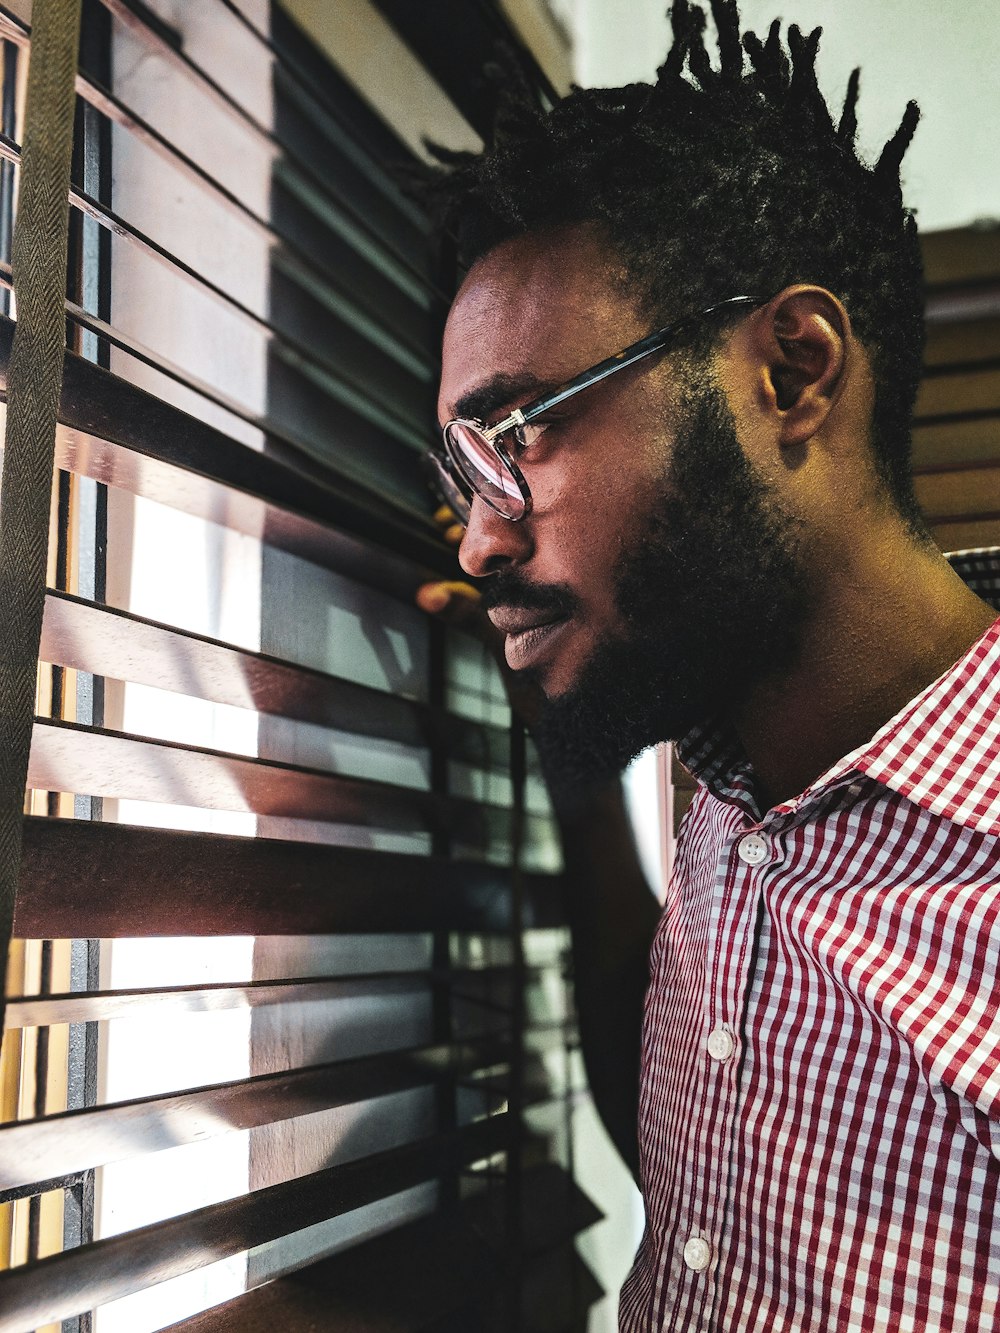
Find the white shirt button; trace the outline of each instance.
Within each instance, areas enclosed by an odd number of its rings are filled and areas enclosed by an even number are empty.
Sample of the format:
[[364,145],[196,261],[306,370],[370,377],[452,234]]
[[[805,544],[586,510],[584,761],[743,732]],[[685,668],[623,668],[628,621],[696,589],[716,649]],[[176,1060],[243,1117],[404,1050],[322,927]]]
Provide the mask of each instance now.
[[718,1027],[711,1032],[707,1039],[707,1046],[708,1054],[714,1059],[721,1062],[731,1058],[735,1050],[735,1041],[730,1031],[724,1027]]
[[685,1263],[692,1271],[701,1272],[707,1269],[711,1261],[712,1255],[711,1247],[705,1239],[699,1236],[690,1237],[684,1246],[683,1255]]
[[754,832],[743,837],[738,844],[737,849],[739,857],[748,865],[755,866],[761,863],[766,857],[768,853],[768,844],[764,837]]

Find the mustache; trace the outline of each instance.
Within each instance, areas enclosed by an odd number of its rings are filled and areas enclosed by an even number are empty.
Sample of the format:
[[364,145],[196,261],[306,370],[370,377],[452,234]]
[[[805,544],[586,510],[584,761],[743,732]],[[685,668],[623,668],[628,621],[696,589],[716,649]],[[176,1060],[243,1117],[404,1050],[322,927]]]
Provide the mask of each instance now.
[[579,608],[579,599],[567,585],[534,583],[512,569],[503,569],[489,576],[480,586],[481,604],[486,611],[501,605],[523,610],[551,612],[555,615],[569,617]]

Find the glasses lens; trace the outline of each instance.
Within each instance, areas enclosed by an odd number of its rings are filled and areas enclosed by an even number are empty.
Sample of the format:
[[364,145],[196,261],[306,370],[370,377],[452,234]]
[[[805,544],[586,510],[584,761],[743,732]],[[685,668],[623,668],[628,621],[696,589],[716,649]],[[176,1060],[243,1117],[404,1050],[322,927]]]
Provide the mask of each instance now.
[[462,525],[467,525],[471,511],[471,498],[462,488],[449,466],[449,461],[433,450],[427,456],[427,467],[431,482],[439,497],[452,511]]
[[471,422],[453,421],[446,427],[445,438],[450,454],[461,474],[475,493],[500,514],[512,519],[522,518],[526,510],[526,500],[518,479],[482,432]]

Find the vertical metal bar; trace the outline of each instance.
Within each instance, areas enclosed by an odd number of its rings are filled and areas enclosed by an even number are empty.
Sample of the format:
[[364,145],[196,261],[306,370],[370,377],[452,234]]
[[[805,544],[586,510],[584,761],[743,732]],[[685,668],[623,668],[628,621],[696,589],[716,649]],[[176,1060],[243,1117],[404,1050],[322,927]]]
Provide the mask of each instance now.
[[27,1256],[28,1262],[33,1262],[39,1257],[40,1239],[41,1197],[37,1194],[31,1196],[28,1202],[28,1219]]
[[[448,700],[448,631],[441,622],[433,618],[428,624],[428,701],[435,716],[445,718]],[[438,981],[432,987],[432,1028],[435,1042],[451,1042],[454,1034],[451,987],[448,981]],[[450,788],[450,761],[448,745],[443,728],[432,731],[430,750],[430,777],[432,790],[446,796]],[[446,1077],[435,1084],[435,1118],[439,1132],[450,1133],[457,1126],[457,1089],[454,1077]],[[452,292],[456,285],[456,257],[452,248],[445,243],[434,257],[432,277],[441,291]],[[452,940],[447,929],[434,932],[432,943],[432,965],[437,976],[445,976],[451,967]],[[460,1197],[460,1173],[457,1169],[443,1177],[440,1183],[440,1205],[444,1207],[458,1204]],[[452,840],[447,830],[438,827],[432,835],[432,853],[447,857],[453,853]],[[428,336],[436,341],[443,333],[447,309],[438,309],[436,321],[433,311]]]
[[[93,1240],[93,1191],[94,1171],[88,1171],[83,1180],[64,1189],[64,1216],[63,1249],[69,1249],[84,1245]],[[92,1333],[92,1315],[90,1311],[62,1320],[60,1333]]]
[[[433,1040],[437,1043],[450,1043],[453,1037],[451,984],[446,978],[451,966],[451,940],[448,930],[436,930],[432,939],[432,967],[437,978],[431,988]],[[445,627],[437,621],[431,621],[428,627],[428,697],[431,708],[440,716],[444,716],[447,688],[447,637]],[[456,1081],[453,1077],[445,1076],[435,1082],[435,1119],[439,1133],[449,1133],[457,1127]],[[446,742],[440,731],[432,736],[430,747],[430,772],[431,790],[445,796],[449,789],[449,759]],[[459,1197],[459,1171],[447,1172],[440,1182],[440,1205],[444,1207],[457,1204]],[[437,826],[432,835],[432,854],[445,857],[451,854],[451,837],[446,829]]]
[[[91,219],[76,212],[71,214],[71,243],[68,291],[81,307],[105,321],[111,321],[111,234]],[[107,529],[107,487],[82,477],[77,479],[78,550],[77,593],[97,601],[104,601],[106,585]],[[111,202],[111,124],[90,104],[80,100],[75,128],[73,174],[84,192],[110,208]],[[112,81],[111,54],[111,15],[95,0],[84,0],[80,44],[80,68],[110,89]],[[104,680],[89,673],[77,672],[76,720],[89,725],[104,725]],[[74,324],[76,351],[87,359],[107,368],[111,350],[106,341]],[[73,812],[76,818],[101,819],[102,798],[76,795]]]
[[573,1067],[573,1034],[576,1016],[575,1005],[568,1002],[572,984],[572,959],[570,947],[566,945],[560,958],[560,973],[563,989],[563,1007],[562,1042],[564,1093],[563,1097],[564,1115],[564,1127],[567,1177],[571,1185],[575,1180],[575,1152],[573,1132],[573,1116],[574,1106],[572,1081]]
[[[2,41],[2,92],[0,96],[0,129],[8,138],[16,141],[19,137],[16,110],[16,99],[18,68],[18,48],[12,41]],[[5,159],[0,164],[0,262],[10,264],[13,229],[15,186],[15,167],[13,163]],[[11,294],[5,287],[0,294],[0,312],[9,317],[11,313]]]
[[[71,234],[68,291],[80,306],[104,320],[111,321],[112,234],[92,220],[76,213],[72,219],[77,230]],[[77,594],[101,603],[106,592],[108,488],[83,477],[77,478]],[[90,103],[78,102],[74,150],[73,177],[87,194],[110,208],[112,201],[111,125]],[[74,1109],[97,1104],[99,1024],[91,1022],[69,1026],[67,1108]],[[107,88],[112,88],[111,15],[95,0],[83,0],[79,58],[80,67]],[[68,1249],[94,1241],[96,1172],[88,1170],[81,1181],[65,1192],[63,1247]],[[100,942],[95,939],[76,939],[71,943],[70,990],[85,991],[99,989]],[[98,727],[104,723],[104,679],[82,671],[76,673],[76,721]],[[108,342],[75,326],[78,354],[106,368],[111,360]],[[102,798],[75,794],[74,817],[99,821],[103,814]],[[92,1333],[92,1313],[86,1312],[62,1321],[61,1333]]]
[[[32,1113],[36,1119],[46,1114],[49,1068],[49,1028],[44,1026],[37,1029],[34,1059],[34,1092]],[[28,1261],[32,1262],[40,1258],[41,1216],[41,1197],[33,1194],[29,1203],[28,1240]],[[42,940],[38,994],[51,994],[52,964],[52,940]]]
[[506,1227],[508,1327],[514,1333],[521,1328],[523,1277],[523,1239],[522,1154],[523,1136],[525,1057],[525,993],[526,975],[524,941],[525,915],[525,888],[522,864],[524,847],[527,740],[524,726],[512,710],[510,728],[510,774],[512,789],[511,825],[511,902],[510,925],[513,977],[511,1024],[511,1055],[508,1100],[510,1134],[507,1147],[505,1214]]
[[[76,283],[69,291],[83,309],[105,321],[111,321],[110,285],[112,233],[94,220],[74,211],[72,219],[78,230]],[[74,151],[73,177],[85,193],[107,207],[111,207],[111,171],[112,125],[90,102],[79,102]],[[95,0],[84,0],[80,53],[80,69],[110,91],[113,82],[111,58],[112,20],[107,10]],[[78,353],[106,368],[110,362],[110,345],[90,331],[74,326],[74,336],[79,340]]]

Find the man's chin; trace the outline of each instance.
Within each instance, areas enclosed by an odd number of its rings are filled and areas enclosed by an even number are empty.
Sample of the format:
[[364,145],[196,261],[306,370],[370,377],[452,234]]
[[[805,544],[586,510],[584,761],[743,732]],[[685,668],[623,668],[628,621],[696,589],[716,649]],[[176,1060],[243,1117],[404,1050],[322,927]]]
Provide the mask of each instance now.
[[533,667],[516,673],[518,681],[529,684],[541,694],[544,708],[550,705],[557,705],[567,700],[572,701],[577,695],[579,679],[567,681],[554,679],[551,675]]
[[575,697],[585,682],[590,661],[593,656],[594,644],[570,618],[556,625],[548,639],[528,665],[519,666],[512,663],[508,652],[508,663],[518,681],[529,683],[543,695],[546,700],[555,701]]
[[534,736],[548,776],[565,788],[604,781],[619,774],[637,754],[661,738],[651,713],[635,706],[638,690],[623,679],[621,672],[608,670],[609,659],[620,656],[604,643],[576,678],[535,679],[542,692],[543,700]]
[[633,758],[651,743],[650,739],[637,740],[608,723],[594,725],[592,716],[582,709],[573,691],[544,702],[534,736],[547,776],[557,787],[565,789],[597,784],[618,776]]

